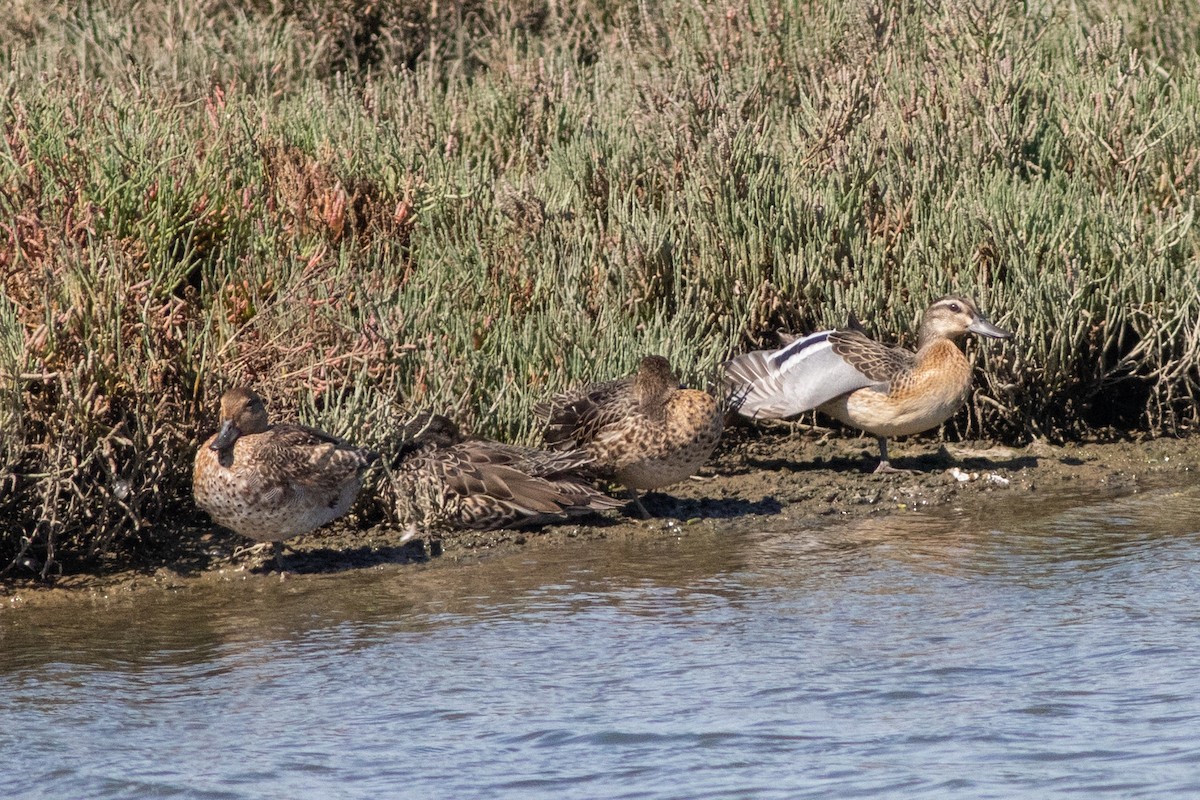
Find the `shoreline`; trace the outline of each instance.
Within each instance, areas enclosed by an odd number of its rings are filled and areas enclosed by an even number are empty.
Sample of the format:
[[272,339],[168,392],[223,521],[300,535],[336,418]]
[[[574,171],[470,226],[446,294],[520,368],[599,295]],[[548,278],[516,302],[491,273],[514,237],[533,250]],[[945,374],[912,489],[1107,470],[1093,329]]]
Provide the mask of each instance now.
[[930,436],[892,443],[894,465],[918,471],[879,475],[869,473],[878,458],[873,439],[834,434],[819,438],[771,430],[724,443],[713,460],[697,477],[642,498],[654,518],[643,521],[626,509],[539,528],[449,532],[438,536],[382,526],[362,530],[337,524],[288,544],[284,575],[260,570],[271,555],[240,553],[244,542],[238,536],[208,527],[182,531],[175,547],[138,565],[69,575],[48,586],[28,579],[0,585],[0,611],[55,605],[107,603],[154,592],[167,593],[194,586],[239,581],[305,581],[335,572],[371,569],[448,569],[504,553],[558,545],[564,542],[617,538],[638,539],[653,547],[654,539],[702,531],[747,529],[764,524],[806,527],[946,506],[965,501],[987,503],[1019,493],[1136,491],[1144,485],[1179,482],[1200,469],[1200,437],[1070,443],[1058,447],[1039,442],[1019,448],[978,442],[942,443]]

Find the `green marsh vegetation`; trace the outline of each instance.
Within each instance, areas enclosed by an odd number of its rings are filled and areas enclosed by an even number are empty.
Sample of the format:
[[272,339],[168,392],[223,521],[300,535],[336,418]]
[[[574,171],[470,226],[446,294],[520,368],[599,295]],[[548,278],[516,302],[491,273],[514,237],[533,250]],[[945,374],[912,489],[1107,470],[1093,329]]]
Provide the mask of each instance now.
[[[193,449],[213,428],[220,389],[248,381],[269,399],[276,419],[298,418],[375,447],[416,407],[443,409],[480,434],[531,441],[531,404],[570,383],[628,373],[644,353],[666,354],[691,384],[704,384],[728,354],[775,343],[774,332],[840,325],[852,310],[881,336],[908,335],[927,301],[950,290],[968,294],[1016,340],[973,348],[983,368],[971,403],[949,432],[1019,441],[1116,428],[1174,434],[1195,425],[1200,384],[1200,237],[1193,219],[1200,167],[1200,6],[1175,2],[838,1],[834,2],[471,2],[155,0],[16,1],[0,21],[3,134],[0,151],[0,568],[13,575],[153,548],[196,514],[189,495]],[[389,514],[368,488],[359,507],[368,520]]]

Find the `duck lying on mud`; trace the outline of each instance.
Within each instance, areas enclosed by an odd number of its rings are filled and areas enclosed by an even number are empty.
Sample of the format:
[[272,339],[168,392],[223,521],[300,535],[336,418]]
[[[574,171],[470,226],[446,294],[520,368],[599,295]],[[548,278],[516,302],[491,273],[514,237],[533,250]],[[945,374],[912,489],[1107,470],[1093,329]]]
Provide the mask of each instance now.
[[399,430],[390,473],[399,518],[425,524],[443,524],[449,527],[487,530],[560,521],[567,517],[619,507],[622,503],[594,487],[593,456],[579,450],[547,451],[462,435],[457,425],[444,415],[422,412]]

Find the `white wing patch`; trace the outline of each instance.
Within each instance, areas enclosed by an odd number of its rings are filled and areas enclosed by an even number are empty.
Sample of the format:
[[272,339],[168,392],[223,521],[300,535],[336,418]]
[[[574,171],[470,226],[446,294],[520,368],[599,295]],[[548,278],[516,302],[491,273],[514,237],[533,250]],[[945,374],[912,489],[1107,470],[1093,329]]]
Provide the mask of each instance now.
[[877,384],[836,354],[828,340],[833,331],[823,331],[799,338],[781,349],[754,351],[736,357],[725,363],[725,382],[727,390],[735,402],[741,400],[737,410],[744,416],[771,419],[790,417],[812,409],[846,393]]

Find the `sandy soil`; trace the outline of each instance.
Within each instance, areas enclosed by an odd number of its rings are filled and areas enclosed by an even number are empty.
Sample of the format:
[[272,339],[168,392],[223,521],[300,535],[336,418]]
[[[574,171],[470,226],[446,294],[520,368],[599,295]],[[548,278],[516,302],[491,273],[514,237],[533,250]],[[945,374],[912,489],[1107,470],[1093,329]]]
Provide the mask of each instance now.
[[651,546],[656,538],[699,530],[753,527],[770,518],[802,526],[962,502],[969,497],[978,503],[1030,492],[1133,491],[1145,483],[1187,482],[1200,467],[1200,438],[1085,442],[1056,447],[1039,442],[1019,449],[976,442],[944,444],[929,436],[891,444],[892,464],[912,472],[872,475],[878,456],[873,439],[778,428],[763,432],[736,429],[723,443],[712,463],[693,479],[643,499],[653,518],[643,521],[633,509],[532,530],[449,533],[435,536],[380,527],[360,531],[351,524],[330,527],[295,542],[285,558],[285,575],[264,567],[270,552],[241,553],[241,538],[220,530],[185,531],[168,551],[151,555],[135,569],[120,564],[93,574],[63,577],[50,586],[30,581],[0,584],[0,611],[37,605],[104,601],[138,592],[174,590],[193,582],[243,580],[304,580],[306,575],[369,568],[405,569],[405,564],[424,563],[429,568],[453,568],[455,564],[517,549],[552,546],[563,541],[638,536]]

